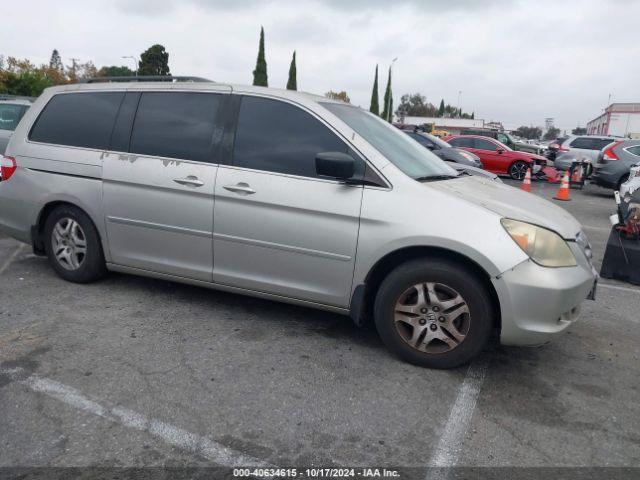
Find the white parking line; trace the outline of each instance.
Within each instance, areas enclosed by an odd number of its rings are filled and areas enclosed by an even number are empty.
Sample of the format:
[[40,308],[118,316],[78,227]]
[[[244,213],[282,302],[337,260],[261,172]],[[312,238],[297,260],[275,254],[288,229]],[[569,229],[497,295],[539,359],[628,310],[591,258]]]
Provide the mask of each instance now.
[[633,288],[617,286],[604,283],[600,282],[598,282],[598,288],[602,287],[606,288],[628,292],[636,293],[640,294],[640,289],[633,289]]
[[[451,467],[456,466],[460,454],[463,441],[474,412],[479,395],[485,378],[489,363],[488,358],[480,358],[469,366],[464,380],[460,388],[437,446],[431,458],[429,467]],[[426,478],[432,478],[429,474]]]
[[230,467],[250,466],[269,467],[267,463],[231,449],[208,438],[197,435],[175,426],[143,415],[134,411],[120,407],[109,408],[83,395],[80,391],[53,380],[33,375],[23,379],[19,379],[24,372],[21,368],[0,370],[0,373],[15,379],[19,383],[36,392],[42,393],[73,407],[98,416],[128,428],[146,432],[173,446],[181,448],[203,457],[221,466]]
[[18,256],[22,251],[25,246],[25,244],[20,244],[14,251],[0,267],[0,274],[1,276],[10,265]]

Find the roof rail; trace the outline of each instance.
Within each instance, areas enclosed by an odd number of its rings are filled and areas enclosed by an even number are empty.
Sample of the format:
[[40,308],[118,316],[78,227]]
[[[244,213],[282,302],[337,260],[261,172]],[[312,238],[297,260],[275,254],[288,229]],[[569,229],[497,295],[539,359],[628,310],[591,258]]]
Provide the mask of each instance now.
[[166,76],[125,76],[103,77],[97,77],[78,80],[76,83],[100,83],[123,82],[212,82],[214,81],[202,77],[186,76]]

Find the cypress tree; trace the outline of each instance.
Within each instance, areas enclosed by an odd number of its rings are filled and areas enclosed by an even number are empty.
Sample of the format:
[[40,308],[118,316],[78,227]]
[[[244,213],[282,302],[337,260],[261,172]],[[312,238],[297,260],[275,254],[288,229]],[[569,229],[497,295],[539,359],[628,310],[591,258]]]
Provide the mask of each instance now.
[[264,30],[262,26],[261,28],[259,44],[259,50],[255,69],[253,72],[254,79],[253,80],[253,86],[261,86],[268,87],[267,66],[265,57],[264,36]]
[[288,81],[285,89],[292,90],[297,90],[297,81],[296,58],[296,53],[294,50],[292,60],[290,65]]
[[445,106],[444,101],[442,98],[438,111],[438,117],[443,117],[443,116],[445,112]]
[[388,79],[384,97],[384,107],[383,112],[381,116],[385,121],[391,122],[393,117],[392,113],[393,105],[393,101],[391,87],[391,66],[388,73]]
[[370,112],[376,115],[379,115],[379,111],[378,88],[378,65],[376,65],[374,81],[370,107]]

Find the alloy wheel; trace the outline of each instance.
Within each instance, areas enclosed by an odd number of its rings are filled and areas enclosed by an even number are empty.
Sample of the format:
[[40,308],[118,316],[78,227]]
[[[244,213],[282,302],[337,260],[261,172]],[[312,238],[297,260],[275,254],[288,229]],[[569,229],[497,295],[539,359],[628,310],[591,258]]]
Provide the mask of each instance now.
[[64,269],[72,271],[80,268],[85,260],[87,248],[87,243],[85,234],[78,222],[68,217],[59,219],[53,228],[51,239],[52,251],[57,261]]
[[411,286],[400,295],[395,305],[394,312],[394,322],[396,329],[403,341],[413,348],[426,353],[446,353],[458,347],[465,339],[469,331],[471,317],[467,303],[461,295],[454,289],[442,283],[428,282]]

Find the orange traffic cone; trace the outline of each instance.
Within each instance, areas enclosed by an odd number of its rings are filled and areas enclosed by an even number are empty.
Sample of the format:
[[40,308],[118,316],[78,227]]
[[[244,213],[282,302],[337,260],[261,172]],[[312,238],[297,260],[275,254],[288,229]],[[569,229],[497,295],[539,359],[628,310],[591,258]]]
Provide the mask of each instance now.
[[569,174],[567,170],[563,178],[562,177],[561,185],[557,192],[555,197],[552,198],[563,201],[570,201],[569,194]]
[[531,170],[532,169],[528,168],[525,175],[521,188],[524,191],[531,192]]

